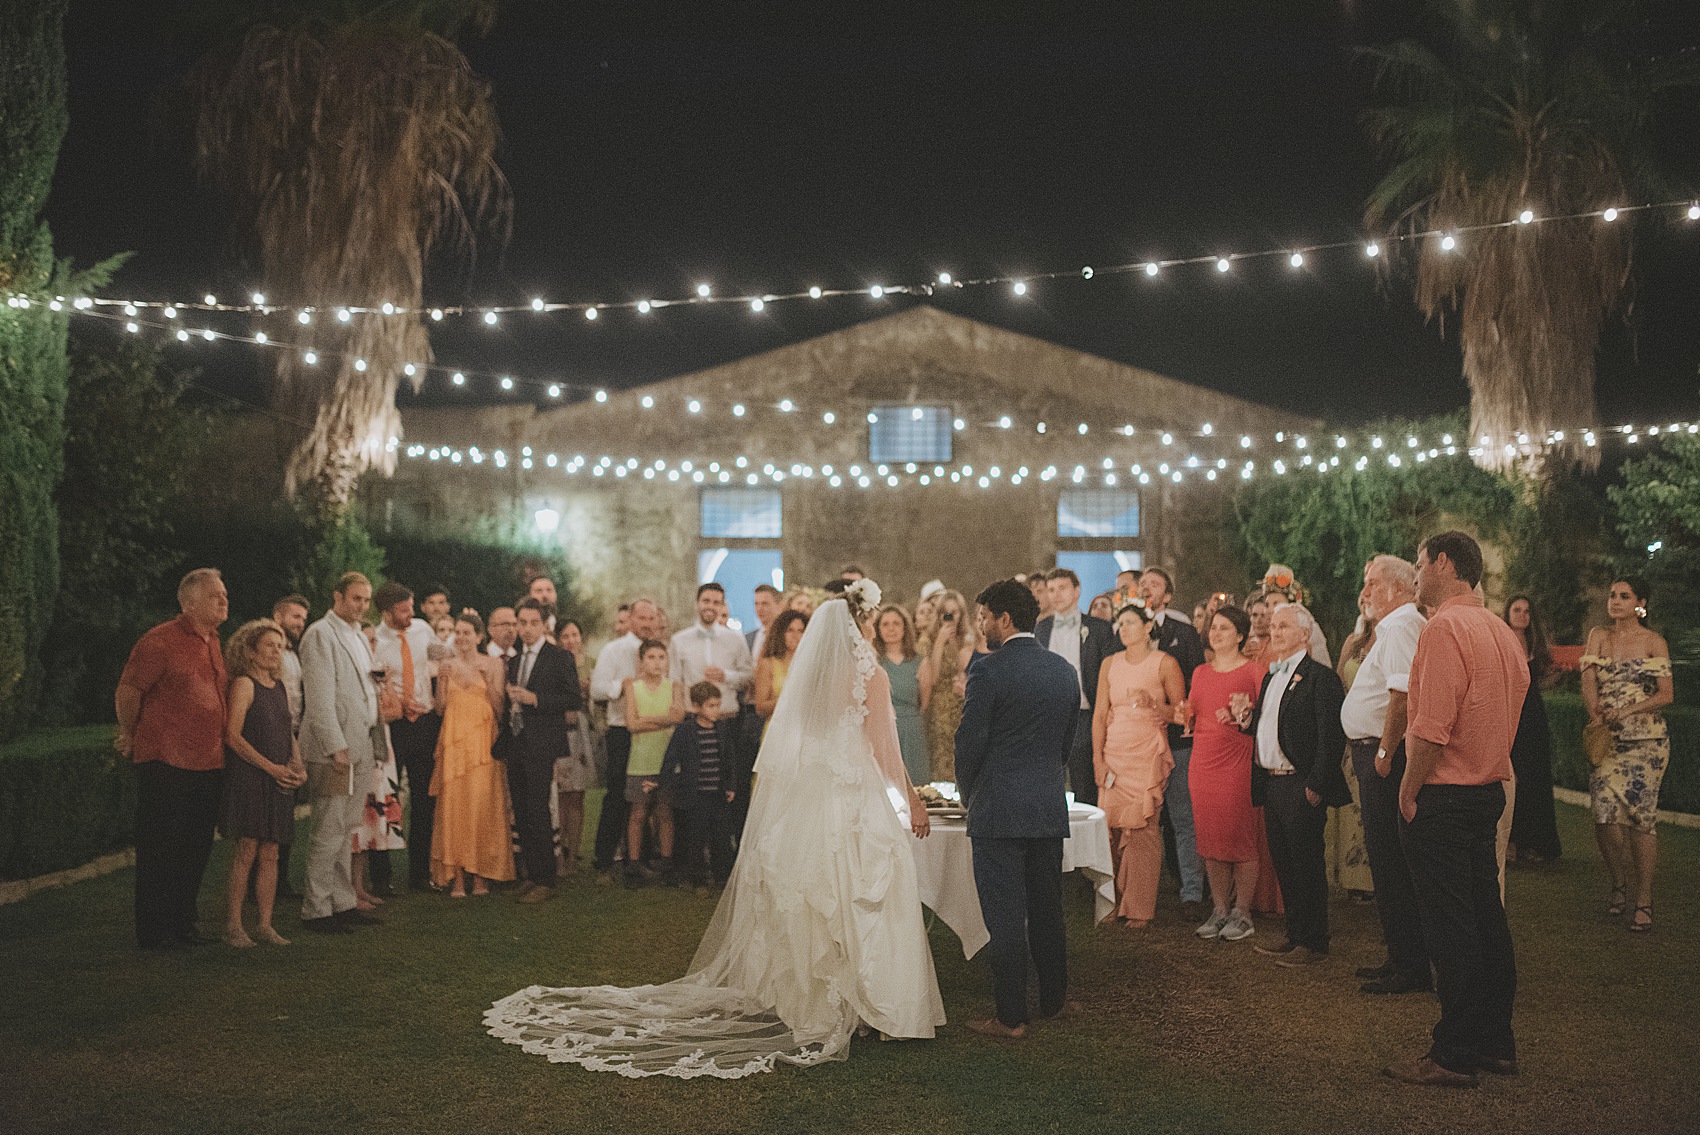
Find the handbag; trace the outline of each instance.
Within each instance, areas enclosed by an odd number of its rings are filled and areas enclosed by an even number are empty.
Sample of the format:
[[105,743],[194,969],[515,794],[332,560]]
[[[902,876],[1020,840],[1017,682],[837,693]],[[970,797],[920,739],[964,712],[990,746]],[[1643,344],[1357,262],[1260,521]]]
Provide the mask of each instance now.
[[1603,722],[1589,722],[1583,726],[1582,739],[1584,749],[1591,765],[1596,767],[1606,763],[1615,757],[1615,744],[1609,725]]

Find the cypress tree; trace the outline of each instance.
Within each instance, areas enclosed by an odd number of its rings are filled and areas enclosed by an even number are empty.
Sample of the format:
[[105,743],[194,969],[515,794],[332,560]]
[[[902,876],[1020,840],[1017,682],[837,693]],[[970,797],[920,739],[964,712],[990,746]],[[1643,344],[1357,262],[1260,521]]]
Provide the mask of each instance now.
[[[38,664],[43,637],[53,615],[59,580],[58,531],[53,495],[63,467],[63,419],[67,385],[67,318],[44,302],[0,307],[0,739],[19,733],[28,722],[41,681]],[[44,297],[66,284],[66,272],[55,260],[43,213],[67,119],[63,24],[68,0],[5,0],[0,5],[0,253],[0,295]]]

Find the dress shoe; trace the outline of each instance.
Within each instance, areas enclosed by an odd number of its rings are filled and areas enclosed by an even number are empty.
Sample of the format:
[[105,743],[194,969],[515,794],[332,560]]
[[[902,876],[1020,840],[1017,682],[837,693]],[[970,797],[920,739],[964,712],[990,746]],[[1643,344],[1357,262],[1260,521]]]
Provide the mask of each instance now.
[[1272,956],[1284,955],[1296,949],[1296,945],[1290,941],[1284,940],[1277,944],[1264,945],[1260,944],[1253,947],[1260,954]]
[[1026,1034],[1026,1025],[1010,1027],[994,1018],[967,1022],[967,1028],[979,1034],[997,1039],[1012,1040],[1025,1038]]
[[1367,982],[1360,986],[1360,992],[1375,995],[1395,995],[1433,991],[1431,982],[1411,977],[1396,972],[1387,976]]
[[1079,1017],[1083,1012],[1083,1006],[1079,1002],[1072,1000],[1066,1000],[1056,1012],[1042,1018],[1048,1020],[1066,1021]]
[[1395,975],[1399,971],[1390,959],[1378,966],[1358,968],[1355,973],[1356,977],[1363,980],[1377,980]]
[[176,936],[178,941],[187,946],[198,946],[218,943],[220,939],[203,935],[197,929],[189,929]]
[[355,908],[350,909],[339,912],[333,916],[336,920],[348,926],[373,926],[382,925],[383,920],[375,916]]
[[1297,968],[1326,961],[1328,953],[1301,946],[1297,946],[1276,959],[1276,965],[1285,968]]
[[1404,1083],[1414,1085],[1465,1088],[1476,1088],[1480,1083],[1475,1073],[1461,1073],[1448,1070],[1426,1056],[1411,1061],[1403,1061],[1383,1068],[1383,1074]]
[[516,889],[515,894],[516,900],[522,898],[536,888],[536,884],[528,879],[519,882]]
[[1517,1059],[1487,1058],[1479,1058],[1476,1063],[1478,1071],[1500,1076],[1515,1076],[1519,1074],[1519,1069]]
[[519,904],[530,905],[535,905],[547,902],[554,897],[554,889],[548,886],[534,885],[532,889],[520,895],[516,900]]
[[315,933],[324,934],[353,934],[353,928],[334,916],[327,916],[322,918],[304,919],[300,922],[303,928]]

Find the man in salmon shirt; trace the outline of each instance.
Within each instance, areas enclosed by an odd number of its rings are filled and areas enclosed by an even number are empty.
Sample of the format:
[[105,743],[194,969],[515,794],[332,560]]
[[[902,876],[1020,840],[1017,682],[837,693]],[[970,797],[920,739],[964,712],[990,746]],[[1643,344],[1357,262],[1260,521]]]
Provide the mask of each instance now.
[[133,648],[116,690],[116,749],[134,761],[138,779],[135,845],[135,930],[138,944],[145,949],[170,950],[215,941],[198,932],[196,901],[213,842],[222,786],[227,680],[217,628],[228,618],[228,592],[217,569],[201,568],[184,575],[177,592],[181,615],[146,632]]
[[1514,1076],[1518,1062],[1511,1023],[1516,984],[1513,946],[1500,893],[1496,841],[1498,821],[1507,805],[1505,783],[1512,778],[1510,754],[1530,676],[1521,643],[1505,622],[1487,610],[1476,592],[1484,562],[1479,544],[1464,532],[1450,531],[1427,539],[1418,554],[1418,602],[1432,613],[1420,635],[1410,671],[1406,739],[1407,766],[1399,788],[1400,835],[1413,883],[1442,1013],[1426,1056],[1388,1066],[1384,1073],[1403,1082],[1429,1086],[1475,1087],[1478,1071]]

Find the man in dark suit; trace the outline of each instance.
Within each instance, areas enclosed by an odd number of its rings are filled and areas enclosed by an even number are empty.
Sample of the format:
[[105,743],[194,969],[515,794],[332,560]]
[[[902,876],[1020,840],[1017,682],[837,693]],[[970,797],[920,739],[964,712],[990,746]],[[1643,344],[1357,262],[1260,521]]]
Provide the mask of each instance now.
[[[1182,902],[1202,902],[1204,897],[1204,875],[1202,862],[1197,854],[1189,784],[1189,771],[1193,740],[1180,725],[1169,724],[1167,732],[1174,765],[1165,794],[1163,810],[1173,841]],[[1166,570],[1153,567],[1142,572],[1138,585],[1156,628],[1155,637],[1156,647],[1178,661],[1188,695],[1194,670],[1204,663],[1203,647],[1197,632],[1186,618],[1170,607],[1174,594],[1173,579]]]
[[1277,965],[1294,968],[1323,960],[1329,951],[1327,874],[1324,843],[1328,807],[1342,807],[1352,800],[1341,768],[1346,739],[1339,718],[1345,690],[1336,673],[1307,655],[1314,619],[1303,606],[1289,603],[1277,609],[1271,619],[1272,662],[1248,731],[1256,739],[1252,778],[1252,803],[1264,808],[1270,848],[1286,909],[1286,941],[1278,946],[1257,946],[1258,952],[1278,956]]
[[517,901],[531,905],[553,898],[557,862],[549,806],[555,760],[568,754],[569,730],[567,714],[583,710],[574,656],[546,639],[544,603],[532,597],[519,602],[516,610],[520,648],[507,665],[508,712],[502,742],[526,879],[520,889]]
[[1080,584],[1075,572],[1059,567],[1049,572],[1046,585],[1052,613],[1038,620],[1033,633],[1040,646],[1065,659],[1076,671],[1081,688],[1078,723],[1068,764],[1069,787],[1078,801],[1096,806],[1097,796],[1092,749],[1092,719],[1102,662],[1111,654],[1121,649],[1109,622],[1081,613],[1079,609]]
[[967,833],[972,842],[976,885],[987,930],[996,1008],[996,1018],[970,1023],[969,1028],[987,1035],[1012,1038],[1026,1036],[1029,957],[1038,976],[1039,1016],[1053,1017],[1065,1008],[1067,981],[1066,935],[1061,902],[1062,843],[1070,832],[1064,788],[1067,765],[1079,719],[1080,680],[1068,662],[1039,646],[1032,633],[1039,607],[1030,590],[1021,582],[1006,579],[990,586],[978,596],[977,627],[992,651],[970,672],[962,718],[955,739],[956,785],[968,810]]

